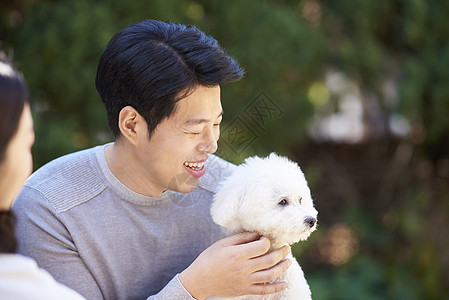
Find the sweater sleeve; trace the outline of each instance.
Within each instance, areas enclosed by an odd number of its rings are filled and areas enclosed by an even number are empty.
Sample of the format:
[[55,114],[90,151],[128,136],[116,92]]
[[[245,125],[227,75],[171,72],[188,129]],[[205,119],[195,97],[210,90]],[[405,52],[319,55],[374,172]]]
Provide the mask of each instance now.
[[38,191],[30,187],[25,186],[15,202],[12,208],[17,218],[16,235],[18,239],[18,253],[35,259],[39,266],[47,271],[59,282],[75,290],[88,299],[103,299],[102,293],[94,277],[84,263],[79,254],[69,232],[48,200]]
[[180,281],[179,278],[179,274],[177,274],[157,295],[151,296],[146,299],[149,300],[196,300],[190,294],[184,287]]

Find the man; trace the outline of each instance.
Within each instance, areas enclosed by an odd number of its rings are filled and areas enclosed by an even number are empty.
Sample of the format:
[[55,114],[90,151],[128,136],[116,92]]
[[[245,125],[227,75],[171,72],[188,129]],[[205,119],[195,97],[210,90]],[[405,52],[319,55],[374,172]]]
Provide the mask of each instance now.
[[226,55],[214,39],[192,26],[148,20],[127,27],[115,35],[106,47],[100,59],[96,80],[96,87],[106,107],[109,126],[115,135],[115,142],[64,156],[49,163],[34,173],[27,183],[13,208],[18,218],[17,234],[19,239],[19,252],[32,257],[58,280],[90,299],[204,299],[212,295],[223,296],[275,293],[286,288],[286,283],[266,283],[275,279],[287,269],[290,262],[284,259],[290,249],[285,247],[268,254],[269,241],[255,233],[244,233],[223,239],[222,230],[213,223],[209,214],[210,203],[220,178],[232,172],[232,165],[212,155],[216,151],[220,124],[223,113],[220,98],[220,86],[228,82],[239,80],[243,73],[236,61]]

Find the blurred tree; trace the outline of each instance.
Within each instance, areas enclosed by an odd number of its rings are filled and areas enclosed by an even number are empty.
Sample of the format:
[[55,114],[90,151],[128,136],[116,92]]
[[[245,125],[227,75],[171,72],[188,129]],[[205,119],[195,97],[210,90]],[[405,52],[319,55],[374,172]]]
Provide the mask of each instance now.
[[[193,24],[215,37],[247,70],[243,81],[225,87],[222,92],[225,113],[219,155],[239,164],[245,156],[276,151],[294,156],[301,162],[315,195],[320,213],[321,226],[317,237],[294,249],[297,257],[306,258],[303,264],[317,299],[441,299],[449,287],[449,256],[445,250],[449,247],[443,228],[448,227],[449,163],[449,62],[449,2],[417,0],[269,0],[255,1],[247,0],[222,2],[207,0],[136,0],[132,1],[110,0],[14,0],[0,3],[0,28],[1,46],[24,73],[29,85],[36,128],[35,168],[60,155],[113,140],[107,128],[105,111],[95,89],[94,80],[99,56],[113,34],[132,23],[148,18]],[[340,261],[333,256],[349,240],[354,246]],[[335,228],[344,228],[349,235],[335,245]]]
[[24,73],[31,91],[31,100],[34,112],[36,129],[35,164],[39,166],[60,155],[113,139],[107,128],[105,111],[95,89],[94,82],[98,60],[103,49],[113,34],[132,23],[145,18],[150,10],[154,18],[173,19],[173,15],[180,15],[180,2],[171,1],[168,5],[162,1],[134,1],[126,4],[121,1],[95,1],[82,0],[78,1],[29,1],[23,10],[23,22],[11,31],[10,36],[6,41],[10,46],[14,45],[14,56],[20,68]]
[[[365,120],[369,131],[375,132],[379,123],[371,122],[370,116],[376,108],[380,108],[378,116],[384,122],[383,127],[390,134],[389,118],[394,113],[400,113],[407,117],[411,125],[411,135],[416,138],[413,142],[424,143],[425,150],[435,159],[449,154],[449,119],[447,115],[449,108],[449,90],[446,83],[449,78],[447,63],[449,59],[449,30],[443,23],[449,16],[449,2],[416,0],[410,1],[350,1],[343,1],[322,1],[323,11],[323,28],[330,44],[331,64],[355,80],[366,93],[362,98],[365,109]],[[377,105],[369,105],[371,92]]]
[[[298,118],[306,121],[311,114],[312,105],[306,101],[305,91],[308,85],[322,74],[325,50],[323,37],[301,17],[299,10],[268,1],[261,4],[253,1],[232,2],[225,6],[213,1],[134,1],[127,3],[118,0],[102,1],[41,1],[29,1],[22,11],[23,20],[13,28],[5,40],[10,47],[14,46],[14,57],[27,78],[31,91],[37,131],[36,156],[36,167],[57,156],[112,139],[105,126],[105,113],[94,87],[94,80],[97,62],[102,50],[114,33],[130,24],[145,18],[151,18],[195,24],[218,39],[230,53],[238,58],[247,72],[247,77],[242,83],[231,85],[223,92],[224,104],[228,117],[225,126],[237,117],[243,117],[245,108],[263,91],[269,101],[277,104],[283,119],[249,120],[246,125],[258,137],[257,142],[250,146],[268,149],[273,142],[286,152],[289,146],[305,141],[307,122],[297,122]],[[242,149],[248,152],[234,151],[235,145],[230,145],[229,158],[235,161],[241,160],[252,148]],[[270,121],[270,127],[259,122]],[[266,136],[271,136],[274,141],[267,141]],[[229,98],[242,101],[228,101]]]

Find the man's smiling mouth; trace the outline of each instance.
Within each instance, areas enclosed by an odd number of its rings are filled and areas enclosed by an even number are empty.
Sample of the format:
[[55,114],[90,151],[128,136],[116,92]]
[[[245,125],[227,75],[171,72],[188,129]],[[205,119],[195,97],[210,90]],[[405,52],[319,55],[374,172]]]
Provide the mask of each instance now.
[[189,162],[184,162],[183,165],[193,170],[197,171],[201,170],[204,166],[204,162],[193,162],[195,163]]

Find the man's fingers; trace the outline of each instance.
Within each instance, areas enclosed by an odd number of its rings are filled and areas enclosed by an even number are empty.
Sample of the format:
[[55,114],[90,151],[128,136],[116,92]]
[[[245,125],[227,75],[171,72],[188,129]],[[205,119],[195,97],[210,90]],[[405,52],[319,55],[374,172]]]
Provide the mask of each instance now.
[[265,283],[270,282],[277,279],[278,278],[289,268],[292,263],[290,259],[285,259],[280,262],[274,266],[268,269],[266,269],[254,272],[251,276],[251,280],[255,283]]
[[236,234],[226,238],[221,241],[226,245],[240,245],[249,243],[259,239],[260,235],[256,232],[243,232]]
[[260,256],[251,259],[252,267],[253,270],[256,271],[267,269],[268,269],[276,265],[280,262],[286,258],[286,257],[290,252],[291,251],[289,246],[284,246],[270,253]]
[[263,236],[262,237],[256,232],[242,232],[229,237],[224,239],[220,241],[222,245],[227,246],[234,246],[236,251],[239,253],[245,253],[245,256],[249,259],[256,257],[261,256],[267,253],[270,248],[270,243],[269,239]]
[[[217,243],[205,250],[185,272],[194,266],[193,270],[200,269],[200,274],[202,274],[201,269],[207,269],[207,264],[202,261],[212,262],[214,266],[213,268],[217,273],[214,280],[221,282],[223,278],[231,275],[233,282],[231,286],[239,293],[261,295],[276,293],[283,290],[289,286],[286,282],[274,282],[291,265],[291,259],[284,259],[290,251],[290,246],[285,246],[270,253],[270,242],[268,238],[261,236],[256,232],[243,232],[216,242]],[[229,293],[230,289],[225,286],[220,293]],[[184,275],[181,279],[185,279]]]
[[285,259],[273,267],[269,269],[256,272],[252,274],[251,279],[256,283],[251,286],[250,290],[250,294],[259,295],[264,295],[276,293],[284,290],[288,287],[288,283],[284,281],[272,282],[277,279],[289,268],[292,263],[290,259]]
[[265,254],[269,251],[270,247],[270,243],[269,239],[263,236],[259,239],[249,242],[245,244],[238,245],[237,247],[242,248],[238,250],[246,253],[248,258],[255,258],[261,256]]
[[288,283],[284,281],[279,281],[281,282],[278,282],[266,284],[260,283],[262,284],[256,284],[252,285],[249,291],[249,294],[256,295],[266,295],[275,293],[280,292],[288,288]]

